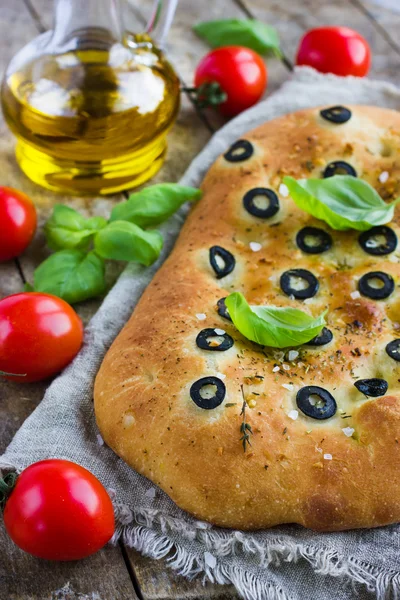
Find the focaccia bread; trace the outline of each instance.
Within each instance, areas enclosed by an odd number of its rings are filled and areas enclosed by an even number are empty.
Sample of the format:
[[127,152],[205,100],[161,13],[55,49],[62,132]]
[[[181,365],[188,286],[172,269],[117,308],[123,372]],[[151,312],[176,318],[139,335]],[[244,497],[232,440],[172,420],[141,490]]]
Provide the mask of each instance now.
[[[367,180],[387,202],[400,195],[400,115],[394,111],[358,106],[325,110],[317,108],[291,114],[262,125],[246,135],[218,158],[203,182],[204,197],[191,212],[172,253],[145,292],[133,314],[104,359],[95,383],[95,408],[98,425],[105,442],[131,466],[163,489],[179,506],[197,517],[220,526],[254,530],[288,522],[328,531],[377,526],[400,521],[400,300],[400,255],[397,248],[399,215],[387,226],[367,233],[335,231],[299,209],[289,197],[282,177],[307,178],[347,172]],[[328,309],[326,329],[310,344],[281,350],[264,348],[245,339],[234,326],[221,300],[233,291],[241,291],[251,305],[295,306],[315,316]],[[252,445],[243,450],[243,423],[248,423],[253,431],[245,430]]]

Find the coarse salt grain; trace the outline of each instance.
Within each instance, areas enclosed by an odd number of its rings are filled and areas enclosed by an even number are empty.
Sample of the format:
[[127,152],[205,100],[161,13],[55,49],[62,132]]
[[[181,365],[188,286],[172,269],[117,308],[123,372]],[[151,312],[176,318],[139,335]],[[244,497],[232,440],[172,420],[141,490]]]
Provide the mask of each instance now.
[[262,246],[260,243],[256,242],[250,242],[249,245],[250,249],[254,252],[257,252],[261,250]]
[[326,460],[332,460],[332,455],[327,453],[328,454],[324,454],[323,457]]
[[304,299],[303,303],[305,304],[309,304],[314,300],[311,298],[307,298],[305,299]]
[[217,328],[215,328],[214,331],[217,335],[224,335],[226,333],[225,330]]
[[357,299],[361,297],[360,292],[357,290],[356,290],[352,292],[351,293],[350,295],[352,299]]
[[144,496],[150,499],[154,499],[156,495],[156,488],[152,487],[153,488],[149,488],[145,493]]
[[295,420],[297,419],[299,414],[297,410],[291,410],[287,415],[290,419]]
[[277,372],[281,369],[280,368],[279,366],[274,366],[274,369],[273,367],[272,372]]
[[226,375],[222,373],[219,372],[216,374],[218,378],[222,379],[222,380],[226,378]]
[[279,194],[283,197],[288,197],[289,195],[289,190],[287,186],[283,183],[281,183],[279,187]]
[[96,435],[97,442],[99,446],[103,446],[104,445],[104,441],[101,435],[99,434]]
[[206,314],[204,313],[197,313],[196,316],[198,320],[202,320],[201,321],[206,319]]
[[287,371],[290,370],[290,366],[288,364],[284,363],[283,362],[282,367],[283,369]]
[[293,384],[289,383],[286,383],[282,384],[282,387],[290,391],[294,390],[293,389]]
[[288,354],[288,360],[291,361],[295,360],[299,355],[299,352],[294,350],[290,350]]
[[386,171],[382,171],[384,172],[381,172],[378,178],[381,184],[382,183],[388,182],[387,181],[389,177],[389,173]]
[[215,568],[217,562],[216,558],[209,552],[207,550],[204,554],[204,558],[205,564],[211,568]]
[[346,428],[342,428],[342,430],[345,436],[347,437],[351,437],[355,431],[355,429],[350,427],[344,427]]

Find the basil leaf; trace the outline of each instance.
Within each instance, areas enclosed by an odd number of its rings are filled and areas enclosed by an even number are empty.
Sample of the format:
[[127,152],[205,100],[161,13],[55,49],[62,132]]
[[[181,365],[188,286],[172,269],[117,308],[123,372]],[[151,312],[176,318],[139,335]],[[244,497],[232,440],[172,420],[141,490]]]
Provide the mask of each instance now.
[[291,196],[298,207],[316,218],[324,221],[332,228],[338,230],[354,229],[361,231],[369,230],[372,226],[385,224],[391,221],[394,215],[394,209],[400,198],[389,204],[385,203],[376,191],[366,181],[351,176],[337,175],[326,179],[302,179],[297,181],[291,177],[285,176],[282,180],[288,188]]
[[162,249],[163,241],[161,234],[157,231],[146,231],[134,224],[126,221],[113,221],[96,235],[94,242],[95,251],[103,258],[127,261],[134,261],[149,267],[158,257]]
[[71,250],[64,250],[54,253],[43,262],[36,270],[34,274],[34,290],[55,295],[72,304],[78,302],[100,295],[105,291],[105,287],[104,272],[105,272],[104,261],[93,252],[87,254],[83,251],[73,249]]
[[278,33],[274,28],[262,22],[255,19],[225,19],[203,22],[196,25],[192,28],[199,36],[208,42],[210,46],[214,48],[229,45],[244,46],[249,48],[260,54],[264,54],[270,51],[274,52],[279,58],[282,54],[280,48]]
[[315,318],[298,309],[290,307],[281,308],[273,306],[249,306],[242,293],[234,292],[225,299],[225,303],[235,326],[244,337],[261,345],[279,348],[300,345],[309,341],[319,333],[325,324],[324,317],[327,311]]
[[103,217],[94,217],[87,219],[70,207],[63,205],[56,205],[51,216],[45,225],[44,229],[49,247],[55,250],[68,249],[82,249],[87,248],[91,239],[96,233],[99,230],[105,226],[107,222]]
[[181,205],[187,201],[193,201],[199,199],[202,194],[201,190],[195,188],[169,183],[150,186],[138,192],[131,194],[128,200],[115,206],[112,211],[110,221],[114,221],[118,220],[131,222],[141,227],[145,227],[156,226],[169,218]]

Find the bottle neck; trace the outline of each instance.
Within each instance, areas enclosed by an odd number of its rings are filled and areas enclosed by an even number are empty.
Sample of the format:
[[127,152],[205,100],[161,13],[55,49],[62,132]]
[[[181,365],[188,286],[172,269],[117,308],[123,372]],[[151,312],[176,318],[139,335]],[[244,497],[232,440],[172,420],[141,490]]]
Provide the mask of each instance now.
[[120,0],[55,0],[54,23],[52,46],[58,49],[72,50],[79,46],[81,48],[87,45],[107,46],[122,40],[122,24]]

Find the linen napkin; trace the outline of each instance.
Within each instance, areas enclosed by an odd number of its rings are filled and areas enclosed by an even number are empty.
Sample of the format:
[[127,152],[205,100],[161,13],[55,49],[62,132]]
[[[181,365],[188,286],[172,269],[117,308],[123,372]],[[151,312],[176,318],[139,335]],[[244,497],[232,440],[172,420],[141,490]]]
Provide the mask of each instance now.
[[[166,243],[162,255],[156,264],[146,269],[133,264],[128,266],[106,298],[87,328],[84,347],[74,361],[49,387],[42,402],[25,422],[0,460],[0,466],[21,470],[33,462],[50,457],[66,458],[81,464],[94,473],[111,492],[116,510],[117,524],[115,540],[121,536],[125,543],[156,559],[166,557],[170,567],[187,577],[202,576],[207,580],[224,584],[233,583],[241,595],[248,600],[275,600],[377,598],[400,598],[400,526],[325,534],[317,533],[292,525],[255,532],[244,532],[217,528],[195,519],[178,508],[165,493],[131,469],[104,444],[96,427],[92,399],[93,381],[106,350],[130,315],[142,292],[173,246],[187,212],[184,208],[161,228]],[[304,107],[339,104],[367,104],[393,108],[400,107],[400,90],[391,84],[354,78],[343,79],[319,74],[308,68],[300,68],[273,96],[233,120],[216,133],[208,144],[192,163],[180,183],[186,185],[198,186],[207,170],[219,154],[246,131],[268,120]]]

